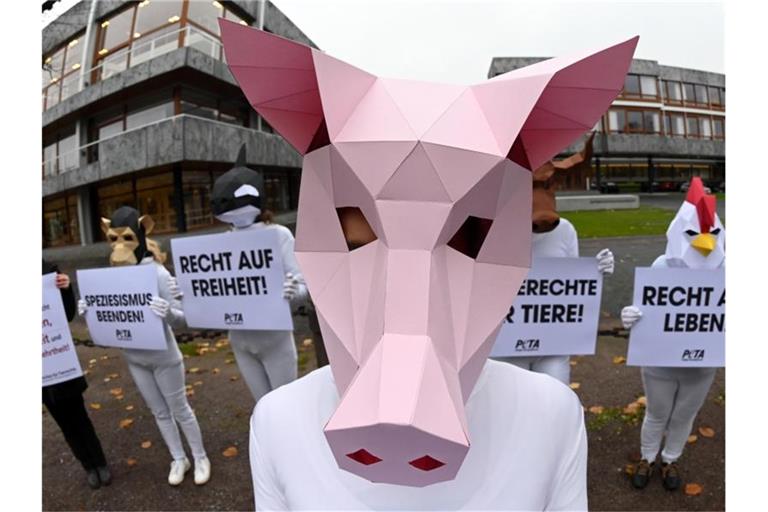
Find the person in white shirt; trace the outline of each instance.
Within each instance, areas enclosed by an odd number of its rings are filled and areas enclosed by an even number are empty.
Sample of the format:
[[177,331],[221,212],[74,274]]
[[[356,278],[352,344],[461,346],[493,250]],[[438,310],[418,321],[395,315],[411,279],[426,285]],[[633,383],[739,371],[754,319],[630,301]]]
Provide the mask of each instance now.
[[[307,290],[294,253],[294,237],[287,227],[272,222],[271,212],[262,210],[260,191],[261,179],[256,172],[246,167],[245,144],[240,150],[234,167],[215,180],[211,196],[212,212],[219,221],[231,224],[233,231],[250,231],[273,230],[278,238],[283,265],[286,272],[282,296],[293,304],[299,304],[307,299]],[[297,378],[297,354],[293,332],[288,330],[271,331],[265,330],[233,330],[229,330],[229,339],[240,371],[255,401],[270,391]]]
[[[641,373],[647,404],[641,431],[641,461],[636,465],[632,479],[633,486],[639,490],[646,487],[656,468],[656,460],[661,449],[661,474],[663,487],[671,491],[678,489],[682,483],[678,466],[678,460],[682,454],[695,419],[705,400],[715,376],[717,368],[641,367]],[[677,268],[716,269],[725,266],[725,231],[715,210],[715,196],[706,194],[701,179],[695,176],[691,181],[686,199],[668,228],[666,252],[653,262],[652,268]],[[642,317],[642,312],[635,305],[624,307],[621,314],[624,327],[630,330]]]
[[[197,485],[204,485],[210,478],[211,466],[204,447],[200,428],[194,412],[188,402],[186,395],[184,362],[171,327],[183,327],[186,323],[179,299],[180,291],[174,278],[163,265],[164,255],[159,252],[159,247],[147,238],[155,223],[148,214],[142,216],[133,208],[124,206],[115,210],[110,219],[102,218],[102,228],[112,248],[110,259],[111,265],[152,265],[157,271],[159,296],[153,298],[149,308],[165,322],[165,350],[122,349],[129,370],[138,389],[155,418],[158,427],[172,458],[168,481],[170,485],[180,485],[191,466],[184,449],[179,431],[179,425],[190,446],[194,460],[194,480]],[[87,304],[81,298],[78,302],[78,311],[81,316],[87,312]]]
[[[592,134],[587,140],[581,152],[559,161],[550,161],[536,169],[533,173],[532,255],[534,260],[541,258],[579,258],[578,236],[576,230],[571,222],[559,215],[557,211],[555,194],[556,186],[556,178],[559,173],[572,172],[579,167],[589,166],[592,152]],[[527,370],[547,374],[566,384],[570,384],[570,355],[565,355],[516,357],[509,356],[497,357],[493,359],[510,363]],[[596,255],[599,272],[605,276],[614,273],[614,254],[606,247]]]

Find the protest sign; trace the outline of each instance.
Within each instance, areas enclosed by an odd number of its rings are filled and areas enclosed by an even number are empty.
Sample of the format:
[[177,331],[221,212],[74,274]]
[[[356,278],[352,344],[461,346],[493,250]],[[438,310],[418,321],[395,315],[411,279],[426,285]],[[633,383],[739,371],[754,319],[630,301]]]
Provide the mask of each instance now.
[[725,365],[725,288],[724,269],[702,270],[679,268],[635,268],[635,275],[633,304],[641,310],[642,316],[630,331],[627,364],[635,366],[689,367],[717,367]]
[[55,285],[56,272],[42,275],[43,300],[42,307],[42,360],[43,366],[42,385],[47,386],[73,379],[82,375],[82,371],[71,336],[61,296],[61,292]]
[[150,301],[158,295],[158,283],[157,270],[153,264],[98,269],[80,270],[77,273],[80,295],[88,307],[85,317],[88,328],[94,343],[103,346],[136,349],[167,350],[164,321],[149,308]]
[[597,269],[597,261],[593,258],[535,258],[526,279],[521,285],[517,298],[504,319],[495,344],[491,353],[491,357],[516,357],[562,355],[593,354],[595,350],[603,278]]
[[175,270],[179,285],[183,293],[183,302],[187,323],[190,327],[259,330],[293,330],[293,325],[289,303],[282,296],[284,277],[283,263],[276,233],[270,230],[248,230],[173,239],[171,243]]

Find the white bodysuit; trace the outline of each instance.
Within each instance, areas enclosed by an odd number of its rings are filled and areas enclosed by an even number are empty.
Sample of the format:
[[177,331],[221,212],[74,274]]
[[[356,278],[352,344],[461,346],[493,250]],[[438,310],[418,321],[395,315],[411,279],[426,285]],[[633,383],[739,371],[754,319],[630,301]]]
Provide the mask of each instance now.
[[371,482],[339,468],[325,439],[322,429],[340,401],[330,367],[326,366],[272,392],[259,401],[251,418],[250,458],[256,510],[587,510],[586,470],[587,443],[582,406],[573,391],[556,380],[506,364],[488,360],[466,405],[471,447],[455,479],[421,488]]
[[[545,233],[533,233],[532,246],[532,255],[534,259],[539,258],[561,257],[574,258],[579,257],[578,236],[574,226],[566,219],[561,217],[558,225],[552,231]],[[570,359],[568,355],[558,355],[556,356],[522,357],[498,357],[493,359],[510,363],[527,370],[547,374],[566,384],[570,384]]]
[[[666,434],[664,448],[661,454],[663,463],[675,462],[682,454],[697,414],[704,402],[715,376],[717,368],[650,367],[641,367],[641,374],[647,401],[647,406],[641,430],[641,447],[642,457],[650,462],[655,460],[661,447],[662,439]],[[652,268],[669,268],[666,258],[663,254],[653,262]]]
[[[237,330],[229,330],[229,339],[240,371],[256,403],[265,394],[282,385],[295,380],[297,376],[297,354],[292,331]],[[288,228],[279,224],[258,222],[247,227],[234,229],[238,231],[249,231],[272,230],[277,234],[285,273],[292,273],[299,281],[299,290],[292,300],[293,303],[304,301],[307,296],[307,289],[294,254],[294,237]]]
[[170,326],[182,327],[186,324],[180,301],[171,295],[169,287],[171,275],[166,268],[151,257],[145,257],[140,264],[145,265],[153,265],[157,271],[159,296],[169,302],[170,306],[168,314],[164,321],[166,350],[122,349],[130,372],[138,389],[154,416],[159,429],[173,459],[180,460],[184,458],[185,454],[177,424],[181,427],[195,459],[206,457],[201,431],[195,415],[187,400],[185,384],[185,372],[182,355]]

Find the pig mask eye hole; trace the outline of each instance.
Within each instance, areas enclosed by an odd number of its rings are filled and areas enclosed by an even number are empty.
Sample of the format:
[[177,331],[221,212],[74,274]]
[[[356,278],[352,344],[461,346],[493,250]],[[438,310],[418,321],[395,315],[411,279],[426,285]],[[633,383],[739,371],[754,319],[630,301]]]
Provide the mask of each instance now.
[[476,259],[481,249],[489,231],[492,225],[493,220],[472,216],[468,216],[462,225],[453,236],[447,245],[452,248],[473,259]]
[[347,245],[349,252],[377,240],[377,236],[371,227],[363,212],[358,207],[341,207],[336,209],[339,220]]

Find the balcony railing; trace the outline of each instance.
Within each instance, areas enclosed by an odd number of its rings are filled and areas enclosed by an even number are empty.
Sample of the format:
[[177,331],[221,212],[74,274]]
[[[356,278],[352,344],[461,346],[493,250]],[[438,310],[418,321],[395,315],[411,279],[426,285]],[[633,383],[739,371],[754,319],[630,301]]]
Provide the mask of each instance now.
[[[220,41],[204,31],[189,25],[184,27],[135,44],[128,50],[124,49],[99,60],[99,64],[83,72],[85,80],[70,81],[66,87],[66,91],[61,91],[61,99],[54,101],[51,107],[80,91],[89,85],[108,78],[127,69],[182,47],[192,47],[203,53],[216,59],[223,59],[222,45]],[[43,98],[47,95],[51,87],[60,87],[60,83],[56,82],[43,88]],[[44,110],[49,108],[46,103]]]

